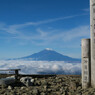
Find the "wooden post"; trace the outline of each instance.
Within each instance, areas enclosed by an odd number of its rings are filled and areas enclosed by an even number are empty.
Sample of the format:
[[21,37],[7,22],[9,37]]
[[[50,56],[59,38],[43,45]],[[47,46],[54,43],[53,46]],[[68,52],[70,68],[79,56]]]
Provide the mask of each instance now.
[[18,78],[19,73],[17,69],[15,71],[15,77],[16,80],[17,82]]
[[15,69],[15,77],[16,81],[18,81],[19,71],[20,70],[22,69]]

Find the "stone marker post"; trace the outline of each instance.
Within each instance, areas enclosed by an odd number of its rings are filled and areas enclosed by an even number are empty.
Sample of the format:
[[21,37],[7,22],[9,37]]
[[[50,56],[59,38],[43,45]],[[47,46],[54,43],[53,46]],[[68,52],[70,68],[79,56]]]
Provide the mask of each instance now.
[[91,86],[95,88],[95,0],[90,0],[90,26],[91,40]]
[[91,68],[90,55],[90,39],[82,39],[82,43],[81,41],[82,47],[82,88],[84,88],[84,89],[90,86],[91,82]]

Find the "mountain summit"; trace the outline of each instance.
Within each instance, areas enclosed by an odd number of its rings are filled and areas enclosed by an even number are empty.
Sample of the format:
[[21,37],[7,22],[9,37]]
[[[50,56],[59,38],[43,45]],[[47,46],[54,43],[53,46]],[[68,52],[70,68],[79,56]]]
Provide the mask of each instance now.
[[81,60],[76,58],[72,58],[61,54],[57,52],[52,49],[48,48],[45,49],[37,53],[35,53],[29,56],[23,57],[21,59],[29,60],[38,61],[59,61],[72,62],[81,62]]
[[51,51],[54,49],[48,48],[44,49],[46,50]]

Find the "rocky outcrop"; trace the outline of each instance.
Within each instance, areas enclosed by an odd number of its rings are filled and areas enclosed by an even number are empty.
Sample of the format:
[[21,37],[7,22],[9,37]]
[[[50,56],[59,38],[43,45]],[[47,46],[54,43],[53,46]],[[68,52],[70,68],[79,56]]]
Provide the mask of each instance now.
[[25,86],[29,87],[27,86],[32,86],[34,82],[34,78],[33,80],[32,77],[23,77],[20,79],[20,83],[21,81]]
[[1,87],[0,91],[0,95],[95,95],[95,90],[94,88],[82,89],[81,82],[81,77],[79,76],[68,76],[62,75],[58,75],[56,76],[44,78],[31,78],[34,79],[34,84],[33,82],[32,86],[23,86],[21,85],[12,87],[11,85],[6,88]]

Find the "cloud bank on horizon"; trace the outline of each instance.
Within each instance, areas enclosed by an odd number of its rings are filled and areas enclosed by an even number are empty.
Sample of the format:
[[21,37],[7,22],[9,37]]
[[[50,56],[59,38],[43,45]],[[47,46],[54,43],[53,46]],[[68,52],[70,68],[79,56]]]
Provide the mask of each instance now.
[[52,62],[48,61],[32,61],[18,60],[12,60],[8,61],[4,60],[0,60],[0,69],[21,69],[20,73],[25,74],[81,74],[81,64],[79,63],[64,63],[64,61],[50,61]]

